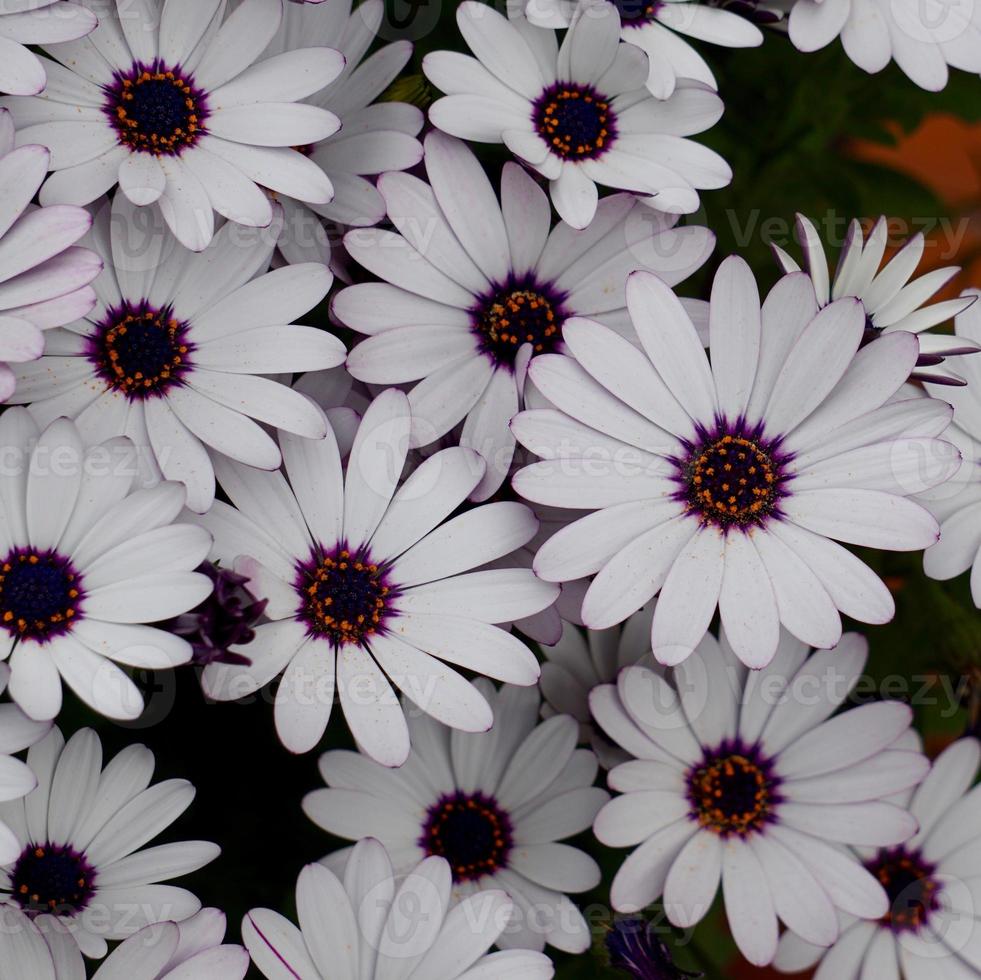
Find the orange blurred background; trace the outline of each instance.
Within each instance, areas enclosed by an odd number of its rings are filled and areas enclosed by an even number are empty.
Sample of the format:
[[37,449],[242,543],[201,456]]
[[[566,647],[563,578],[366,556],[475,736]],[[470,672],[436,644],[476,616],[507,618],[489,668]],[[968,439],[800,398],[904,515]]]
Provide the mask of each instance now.
[[951,258],[951,237],[940,230],[929,233],[920,273],[943,266],[960,265],[963,271],[936,297],[944,299],[956,296],[966,287],[981,285],[981,125],[966,123],[953,115],[937,114],[927,118],[916,131],[906,134],[895,128],[897,146],[886,146],[880,143],[853,141],[844,150],[856,159],[889,167],[919,182],[931,190],[950,212],[958,235],[964,234]]

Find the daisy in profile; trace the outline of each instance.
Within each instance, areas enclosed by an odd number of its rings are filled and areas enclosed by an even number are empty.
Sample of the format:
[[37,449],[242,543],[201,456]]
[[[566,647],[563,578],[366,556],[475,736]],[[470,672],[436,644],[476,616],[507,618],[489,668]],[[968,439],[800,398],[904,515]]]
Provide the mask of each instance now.
[[975,739],[960,739],[941,752],[921,786],[898,797],[920,824],[916,836],[901,846],[878,850],[862,849],[860,854],[868,871],[881,883],[889,899],[886,913],[870,922],[843,913],[841,937],[830,950],[809,943],[792,930],[783,935],[774,965],[783,972],[796,973],[817,967],[813,980],[838,980],[843,977],[894,978],[898,980],[978,980],[981,976],[981,923],[978,918],[981,871],[981,842],[977,817],[981,801],[981,787],[974,786],[981,760],[981,751]]
[[285,0],[238,4],[226,17],[226,0],[148,0],[144,3],[84,1],[98,10],[98,27],[80,40],[43,44],[49,58],[41,58],[50,83],[40,95],[4,98],[18,125],[20,143],[39,143],[49,148],[52,174],[40,192],[42,204],[89,204],[116,186],[137,206],[157,203],[168,225],[183,245],[198,252],[210,243],[214,230],[214,211],[238,223],[265,227],[272,221],[271,203],[262,187],[306,202],[325,203],[331,198],[331,183],[317,165],[296,149],[325,139],[339,128],[339,119],[327,110],[300,102],[334,80],[344,67],[343,55],[330,48],[310,48],[288,52],[256,64],[256,56],[280,28]]
[[44,935],[61,960],[78,960],[75,974],[83,968],[78,951],[92,959],[106,956],[108,940],[125,939],[150,923],[185,920],[199,911],[201,902],[187,889],[160,883],[193,872],[218,857],[219,846],[205,841],[183,841],[143,848],[182,814],[194,798],[195,788],[184,779],[171,779],[151,786],[155,757],[144,745],[129,745],[103,767],[102,744],[92,729],[79,730],[66,743],[57,727],[28,750],[27,765],[37,775],[38,788],[7,811],[21,847],[19,857],[0,868],[0,900],[11,909],[6,922],[28,932],[28,922]]
[[981,25],[978,21],[973,3],[948,3],[936,0],[796,0],[790,8],[788,26],[790,40],[799,51],[812,52],[825,47],[839,37],[849,59],[870,74],[884,70],[891,60],[919,87],[932,91],[942,90],[947,84],[950,66],[977,74],[981,69]]
[[668,213],[691,213],[699,207],[698,190],[724,187],[731,181],[731,168],[716,152],[684,138],[707,130],[720,118],[724,107],[716,94],[697,81],[679,84],[669,100],[657,100],[645,87],[649,71],[648,57],[637,46],[620,44],[620,18],[614,7],[585,4],[577,8],[560,48],[553,30],[534,27],[522,17],[512,21],[485,4],[466,0],[456,9],[459,28],[475,58],[448,51],[429,52],[422,63],[427,78],[446,95],[430,106],[430,122],[446,133],[472,141],[505,144],[514,155],[549,181],[551,199],[560,217],[575,229],[589,226],[597,210],[598,185],[630,191],[645,198],[651,206]]
[[386,766],[401,766],[410,752],[409,729],[392,684],[423,710],[453,727],[479,732],[490,728],[494,716],[485,698],[453,665],[513,683],[533,686],[539,677],[538,662],[528,646],[496,625],[530,615],[554,603],[559,588],[539,580],[529,568],[473,570],[514,550],[534,536],[538,521],[525,505],[513,502],[486,504],[447,520],[483,477],[484,463],[474,451],[456,446],[434,454],[401,480],[408,452],[409,406],[404,393],[392,388],[378,396],[363,415],[346,467],[342,464],[333,430],[319,440],[280,434],[286,473],[258,471],[226,460],[215,461],[218,478],[234,507],[218,501],[199,521],[215,535],[213,557],[246,577],[254,597],[269,600],[264,612],[271,621],[257,627],[255,640],[242,650],[249,664],[212,663],[201,676],[206,694],[220,701],[248,696],[285,670],[275,698],[275,724],[282,743],[293,752],[310,751],[322,737],[331,714],[336,689],[351,732],[369,756]]
[[267,980],[384,980],[397,976],[406,980],[548,980],[555,974],[551,961],[541,953],[515,950],[487,953],[506,925],[514,903],[503,890],[481,891],[456,904],[451,900],[452,874],[446,858],[430,856],[398,876],[384,847],[376,839],[362,839],[336,873],[318,864],[307,865],[298,877],[295,895],[300,928],[275,911],[261,908],[251,910],[242,921],[242,936],[255,965]]
[[[882,264],[889,234],[887,218],[880,217],[865,239],[861,224],[856,220],[852,221],[833,276],[818,231],[808,218],[798,213],[796,221],[797,236],[802,245],[805,267],[813,283],[819,307],[847,296],[861,300],[866,318],[866,341],[871,341],[898,331],[917,333],[921,353],[912,377],[917,380],[956,385],[966,384],[957,372],[963,372],[967,359],[958,360],[953,371],[944,363],[945,358],[981,352],[981,344],[969,337],[927,332],[961,313],[975,302],[974,293],[928,305],[923,305],[960,271],[959,266],[937,269],[910,281],[924,250],[924,236],[918,232],[886,263]],[[772,249],[784,273],[800,271],[800,267],[786,251],[774,244]]]
[[41,430],[25,410],[17,406],[0,415],[0,443],[5,449],[5,466],[0,481],[0,659],[10,660],[9,694],[30,718],[41,720],[55,719],[62,705],[62,679],[91,709],[114,719],[135,719],[143,710],[142,694],[117,664],[148,669],[169,668],[191,660],[191,645],[169,632],[142,624],[163,621],[193,608],[212,591],[211,579],[195,571],[208,553],[211,538],[198,525],[174,523],[184,504],[184,488],[171,482],[130,493],[136,473],[136,450],[127,438],[112,439],[85,450],[76,425],[62,417]]
[[[919,498],[940,522],[940,540],[924,553],[924,571],[932,578],[945,581],[971,569],[970,584],[975,604],[981,609],[981,359],[966,358],[958,366],[968,383],[966,387],[954,388],[929,384],[925,386],[929,393],[952,404],[954,408],[953,423],[943,436],[960,450],[962,457],[960,468],[950,482],[924,493]],[[981,290],[971,289],[963,293],[963,299],[976,301],[956,318],[956,338],[965,344],[981,344]]]
[[[33,721],[14,704],[4,703],[0,705],[0,864],[6,864],[15,860],[20,854],[21,846],[16,833],[2,818],[17,807],[16,801],[25,796],[37,786],[37,778],[22,760],[14,758],[14,754],[26,749],[44,737],[51,728],[50,722]],[[4,663],[0,663],[0,695],[7,688],[11,669]]]
[[[425,858],[444,857],[451,873],[454,902],[485,892],[506,891],[514,903],[512,914],[497,942],[502,948],[542,950],[546,944],[567,952],[582,953],[590,947],[589,925],[568,895],[593,889],[600,881],[600,870],[594,859],[576,847],[558,842],[585,831],[609,796],[593,784],[598,768],[592,751],[577,748],[578,726],[571,716],[556,716],[540,723],[538,690],[505,685],[498,691],[487,680],[477,680],[478,689],[494,709],[495,727],[484,734],[452,731],[417,711],[410,716],[413,750],[401,770],[387,770],[361,755],[343,750],[328,751],[320,758],[320,772],[328,787],[311,792],[303,799],[303,811],[319,826],[335,836],[355,840],[365,836],[377,837],[388,849],[400,875]],[[350,847],[328,855],[321,861],[337,873],[349,858]]]
[[[15,389],[17,365],[39,358],[44,349],[44,332],[86,315],[97,302],[90,284],[103,267],[96,253],[75,246],[91,226],[91,217],[84,209],[72,206],[33,207],[31,203],[47,172],[49,152],[40,145],[23,145],[15,149],[15,131],[9,111],[0,108],[0,186],[3,195],[0,219],[0,402],[9,399]],[[0,42],[5,17],[0,13]]]
[[88,316],[46,334],[46,353],[40,360],[20,366],[14,402],[29,403],[32,415],[41,426],[62,415],[74,418],[86,442],[127,434],[138,444],[143,485],[171,479],[185,485],[191,510],[206,511],[215,495],[214,473],[208,450],[266,469],[276,469],[282,460],[276,443],[260,423],[311,438],[321,438],[328,427],[322,412],[307,398],[266,374],[332,367],[343,362],[346,350],[337,338],[322,329],[292,324],[323,300],[333,280],[328,268],[317,262],[267,272],[276,239],[275,233],[225,224],[204,252],[195,255],[179,243],[154,211],[138,209],[122,194],[101,205],[90,240],[105,258],[105,269],[95,284],[100,301]]
[[45,69],[40,59],[28,49],[28,45],[76,40],[90,33],[98,23],[95,14],[80,3],[56,0],[14,0],[5,3],[0,11],[0,92],[17,96],[32,96],[44,91],[47,81]]
[[[528,363],[533,356],[562,349],[562,326],[569,317],[589,315],[636,340],[626,315],[623,283],[634,269],[653,270],[674,286],[703,265],[714,247],[714,235],[704,227],[672,228],[672,222],[620,193],[603,199],[588,230],[578,232],[564,222],[551,229],[549,200],[530,175],[516,163],[504,164],[499,198],[473,153],[464,142],[433,132],[424,141],[428,183],[406,173],[384,174],[378,184],[396,230],[357,229],[346,235],[345,246],[354,259],[384,282],[352,285],[335,295],[331,311],[343,324],[370,336],[352,349],[346,365],[356,379],[377,385],[412,383],[413,446],[423,446],[443,437],[462,421],[461,443],[482,453],[488,472],[476,489],[475,499],[486,499],[500,487],[511,466],[516,442],[507,425],[523,404]],[[500,18],[493,10],[483,7],[487,18]]]
[[760,673],[751,673],[709,634],[689,660],[664,676],[644,666],[626,667],[614,684],[595,688],[589,701],[597,724],[634,758],[609,772],[609,786],[620,793],[598,813],[593,831],[607,846],[635,848],[622,864],[612,884],[611,899],[615,911],[637,912],[661,896],[670,923],[691,928],[707,914],[721,882],[729,925],[738,948],[756,966],[771,963],[777,950],[778,919],[813,943],[828,947],[838,938],[838,909],[859,917],[877,918],[889,907],[884,887],[843,845],[897,847],[913,837],[918,823],[903,807],[883,799],[920,783],[930,766],[924,755],[896,744],[910,728],[912,709],[898,702],[870,703],[832,716],[859,680],[867,658],[867,643],[857,634],[847,634],[836,649],[810,654],[806,646],[784,632],[775,658]]
[[588,695],[599,685],[614,683],[620,670],[638,663],[651,653],[651,624],[654,606],[653,602],[628,618],[621,626],[599,631],[581,630],[566,622],[558,642],[541,648],[544,656],[540,686],[544,701],[542,713],[546,718],[556,714],[569,714],[580,723],[580,740],[591,745],[601,764],[608,769],[626,760],[625,755],[592,726]]
[[909,496],[949,479],[961,463],[958,451],[935,437],[949,424],[950,406],[932,399],[893,400],[919,357],[917,338],[903,330],[859,350],[866,327],[860,302],[844,297],[819,310],[810,279],[799,272],[782,278],[761,305],[750,267],[734,255],[722,263],[713,282],[710,310],[711,366],[689,316],[669,287],[654,275],[636,271],[627,281],[627,306],[643,347],[643,356],[598,322],[579,318],[565,323],[564,340],[571,354],[538,356],[529,367],[530,378],[555,408],[524,411],[511,422],[517,440],[543,460],[516,472],[512,486],[525,499],[593,512],[556,533],[537,553],[534,570],[547,581],[564,581],[595,574],[581,608],[584,623],[593,630],[617,624],[659,594],[652,625],[652,649],[659,662],[673,665],[685,659],[702,639],[718,607],[732,649],[747,666],[763,667],[775,653],[781,625],[809,646],[833,647],[841,637],[840,611],[862,622],[881,623],[893,618],[894,603],[884,584],[863,562],[835,541],[894,550],[919,550],[936,543],[939,527],[932,516]]
[[[611,0],[594,6],[589,16],[603,16],[604,12],[616,12],[620,20],[621,40],[636,46],[647,54],[649,62],[647,89],[659,99],[668,99],[674,92],[680,78],[695,80],[718,90],[714,74],[688,38],[734,48],[753,47],[763,44],[763,35],[759,28],[744,17],[723,7],[685,0],[667,3],[644,0]],[[524,14],[533,25],[546,28],[568,28],[582,0],[523,0]]]
[[415,106],[395,101],[374,102],[405,67],[412,53],[412,44],[404,39],[384,46],[365,57],[377,35],[384,16],[383,0],[366,0],[352,10],[351,0],[337,0],[328,3],[287,6],[279,31],[266,49],[267,57],[318,46],[339,50],[344,57],[344,69],[330,84],[307,100],[333,113],[341,121],[340,131],[302,150],[325,172],[334,190],[330,202],[307,204],[279,194],[286,218],[278,245],[289,262],[330,261],[330,245],[320,217],[337,226],[375,225],[385,217],[385,203],[371,178],[386,171],[401,171],[417,165],[422,157],[422,146],[416,138],[424,122],[423,112]]

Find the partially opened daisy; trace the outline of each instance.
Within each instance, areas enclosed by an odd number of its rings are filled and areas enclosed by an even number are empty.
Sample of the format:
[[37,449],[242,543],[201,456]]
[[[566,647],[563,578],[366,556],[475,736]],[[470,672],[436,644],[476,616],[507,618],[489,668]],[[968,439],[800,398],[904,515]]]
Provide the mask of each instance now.
[[184,920],[200,910],[200,902],[189,890],[160,883],[192,872],[218,857],[219,846],[205,841],[183,841],[143,848],[182,814],[194,798],[194,787],[184,779],[171,779],[151,786],[155,757],[144,745],[129,745],[103,767],[102,744],[92,729],[79,730],[66,743],[57,727],[28,751],[27,764],[37,777],[38,787],[21,802],[5,805],[5,813],[21,844],[20,856],[0,868],[0,901],[13,908],[20,921],[29,920],[50,938],[51,947],[62,947],[62,958],[80,959],[74,947],[87,957],[101,958],[107,953],[107,940],[127,938],[149,923]]
[[[16,833],[3,819],[6,813],[13,812],[16,806],[14,802],[33,790],[37,784],[37,779],[25,763],[13,756],[34,744],[46,735],[51,726],[49,722],[33,721],[14,704],[4,703],[0,705],[0,864],[8,863],[16,859],[22,849]],[[0,663],[0,695],[6,689],[11,670],[5,663]]]
[[622,752],[612,745],[591,723],[589,697],[592,690],[600,685],[614,682],[621,669],[638,663],[651,653],[651,626],[654,602],[627,618],[622,627],[614,627],[604,630],[581,630],[568,623],[564,624],[560,641],[541,648],[544,655],[540,685],[544,700],[543,715],[570,714],[580,723],[581,740],[590,743],[602,766],[609,768],[623,761]]
[[216,461],[217,478],[235,507],[218,502],[199,521],[215,535],[214,557],[247,577],[255,598],[270,600],[264,611],[272,622],[257,627],[255,640],[244,649],[250,664],[211,664],[201,678],[208,695],[222,701],[248,696],[285,669],[275,700],[275,722],[281,741],[293,752],[309,751],[321,739],[330,717],[336,688],[348,726],[365,751],[384,765],[401,766],[410,752],[409,730],[393,684],[425,711],[452,726],[471,731],[488,730],[494,717],[484,696],[450,664],[513,683],[533,685],[540,671],[532,650],[494,623],[507,623],[551,605],[559,591],[524,568],[471,571],[514,550],[533,536],[538,523],[526,505],[505,501],[474,508],[446,522],[483,477],[484,463],[474,451],[457,446],[432,455],[401,481],[408,451],[409,407],[404,393],[392,388],[375,398],[362,420],[345,468],[332,430],[320,441],[281,433],[286,474],[262,472],[224,460]]
[[937,92],[947,85],[950,66],[977,74],[981,69],[981,26],[973,3],[951,3],[937,0],[795,0],[790,10],[788,26],[790,41],[801,51],[812,52],[823,48],[839,37],[847,56],[867,73],[878,73],[892,61],[919,87]]
[[242,921],[242,935],[256,967],[269,980],[395,980],[548,980],[555,974],[551,961],[541,953],[517,950],[487,953],[507,923],[514,903],[502,889],[482,891],[457,904],[451,899],[452,877],[448,861],[438,856],[428,857],[398,876],[383,845],[370,837],[359,842],[336,873],[318,864],[307,865],[298,877],[295,895],[300,928],[275,911],[261,908],[251,910]]
[[209,449],[250,465],[273,470],[282,462],[278,446],[260,423],[320,439],[328,427],[322,412],[305,396],[265,374],[332,367],[344,361],[343,343],[323,329],[292,324],[324,299],[333,279],[327,267],[316,262],[266,272],[276,242],[275,232],[247,229],[226,222],[206,250],[197,255],[179,244],[154,210],[138,210],[123,194],[101,205],[90,240],[105,259],[105,269],[95,284],[100,300],[88,316],[46,334],[45,357],[19,367],[14,401],[30,404],[31,415],[43,426],[58,416],[71,416],[88,443],[126,433],[139,447],[141,480],[146,486],[167,478],[186,485],[190,509],[206,511],[214,497],[215,484]]
[[9,695],[32,719],[54,719],[62,705],[62,680],[92,709],[115,719],[134,719],[143,711],[142,694],[117,664],[150,669],[169,668],[191,660],[191,645],[168,631],[143,625],[171,618],[197,605],[212,589],[211,579],[194,571],[209,552],[210,536],[196,525],[173,523],[183,507],[185,494],[180,484],[169,483],[130,492],[137,472],[135,449],[129,439],[112,439],[86,450],[74,423],[59,418],[41,431],[24,408],[14,407],[0,416],[0,444],[5,448],[4,469],[0,479],[0,659],[10,659]]
[[330,202],[304,204],[284,195],[279,195],[286,217],[279,245],[288,261],[328,261],[330,253],[327,231],[320,224],[321,217],[336,225],[359,226],[376,224],[385,217],[385,202],[370,178],[383,172],[404,170],[416,165],[422,158],[422,147],[416,137],[423,125],[423,113],[415,106],[391,100],[372,104],[399,74],[412,55],[412,45],[407,39],[388,44],[365,57],[381,26],[384,13],[383,0],[366,0],[352,10],[351,0],[340,0],[313,5],[287,6],[280,29],[266,50],[267,56],[319,46],[340,50],[345,59],[344,68],[337,78],[307,101],[333,113],[342,123],[339,132],[303,150],[326,174],[334,190]]
[[686,311],[666,284],[650,273],[634,272],[627,282],[627,305],[645,356],[606,327],[585,318],[566,322],[563,338],[574,357],[556,354],[535,358],[529,370],[535,385],[556,408],[522,412],[511,423],[518,440],[543,460],[516,473],[513,486],[526,499],[595,512],[558,531],[537,553],[535,571],[550,582],[596,574],[583,602],[582,619],[589,628],[604,629],[623,620],[659,593],[652,629],[653,655],[664,664],[678,664],[699,644],[717,609],[739,659],[754,668],[767,664],[776,649],[781,624],[811,646],[830,647],[842,636],[839,611],[863,622],[882,623],[893,617],[894,603],[886,587],[862,561],[834,541],[893,550],[919,550],[936,542],[938,523],[910,495],[948,479],[959,467],[959,454],[950,444],[933,438],[949,424],[950,406],[932,399],[890,400],[907,379],[919,353],[915,335],[901,331],[858,350],[866,328],[862,307],[856,299],[843,298],[819,310],[809,278],[799,272],[782,278],[761,306],[753,275],[741,258],[724,260],[713,283],[710,313],[711,366]]
[[[47,172],[49,152],[40,145],[23,145],[15,150],[15,132],[9,111],[0,108],[0,402],[9,399],[15,389],[15,365],[38,358],[44,349],[44,331],[64,324],[88,313],[96,301],[95,293],[89,285],[103,267],[96,253],[75,246],[91,226],[91,216],[83,209],[72,206],[33,207],[31,203]],[[5,18],[0,14],[0,32]]]
[[[926,306],[927,301],[961,270],[953,266],[933,270],[914,280],[910,280],[923,254],[925,243],[922,233],[917,233],[886,264],[882,263],[889,236],[887,219],[880,216],[865,240],[861,224],[856,220],[852,221],[833,276],[829,274],[828,261],[818,231],[808,217],[797,215],[797,234],[802,246],[806,271],[810,275],[820,307],[843,297],[856,297],[862,302],[866,318],[866,342],[903,330],[917,334],[921,349],[913,379],[961,385],[967,359],[959,359],[951,370],[944,362],[947,357],[981,352],[981,345],[970,337],[926,332],[961,313],[976,302],[974,293]],[[776,244],[771,247],[784,273],[800,271],[797,262]]]
[[133,203],[142,206],[157,202],[175,236],[190,249],[201,250],[212,240],[215,212],[246,225],[268,226],[272,218],[271,204],[262,187],[302,200],[324,203],[331,198],[331,183],[318,166],[295,148],[323,140],[340,126],[336,116],[322,108],[299,102],[333,80],[344,66],[343,55],[327,47],[290,51],[258,64],[255,60],[279,28],[285,0],[246,0],[225,17],[226,0],[150,0],[135,5],[127,0],[84,0],[98,12],[99,25],[87,38],[43,45],[52,59],[42,58],[49,86],[40,95],[3,99],[22,131],[17,140],[49,147],[51,175],[41,191],[42,203],[89,204],[117,184]]
[[0,12],[0,93],[21,96],[35,95],[43,91],[47,83],[45,69],[40,59],[28,49],[28,45],[75,40],[91,32],[98,23],[95,14],[80,3],[64,2],[60,0],[6,0]]
[[[545,945],[580,954],[590,947],[590,928],[568,893],[585,892],[600,883],[600,870],[593,858],[576,847],[558,842],[585,831],[609,795],[593,784],[598,769],[595,757],[589,749],[577,749],[578,724],[566,714],[540,722],[538,690],[505,685],[499,690],[482,678],[476,684],[494,710],[495,726],[485,734],[453,731],[417,711],[410,715],[413,749],[401,770],[387,770],[362,755],[346,751],[329,751],[320,758],[320,771],[328,788],[310,792],[303,800],[304,811],[316,824],[335,836],[355,840],[366,835],[376,837],[387,847],[400,874],[433,855],[447,859],[452,876],[454,902],[487,890],[505,890],[515,903],[509,922],[497,942],[502,948],[543,949]],[[348,858],[349,848],[330,854],[321,861],[337,872]]]
[[815,946],[791,931],[782,937],[775,965],[780,971],[795,973],[817,967],[813,980],[839,980],[844,977],[888,978],[895,980],[976,980],[981,976],[981,923],[978,918],[981,884],[981,834],[979,830],[981,787],[972,787],[977,777],[981,753],[976,739],[963,739],[950,745],[935,761],[930,773],[916,790],[901,794],[902,803],[908,804],[920,827],[916,836],[901,846],[876,851],[861,849],[866,868],[880,881],[889,898],[888,911],[875,921],[861,920],[852,915],[842,915],[842,936],[830,950]]
[[446,94],[430,107],[430,120],[438,129],[468,140],[505,144],[514,155],[549,180],[552,201],[561,217],[574,228],[586,228],[596,214],[598,185],[633,191],[654,207],[669,213],[690,213],[699,207],[698,190],[727,186],[732,170],[718,154],[684,137],[707,130],[722,116],[722,100],[700,82],[684,82],[666,102],[655,99],[645,87],[649,60],[639,48],[621,43],[619,14],[611,7],[598,16],[594,3],[577,8],[560,49],[553,30],[535,27],[522,18],[511,21],[486,4],[466,0],[457,7],[457,23],[475,58],[448,51],[431,52],[422,63],[430,82]]
[[634,913],[662,895],[667,918],[676,926],[689,928],[706,916],[721,882],[730,931],[743,954],[757,966],[771,962],[777,950],[778,918],[813,943],[827,947],[838,937],[838,909],[866,918],[884,915],[888,905],[884,887],[843,845],[898,846],[913,836],[918,823],[903,807],[882,799],[919,783],[930,767],[923,754],[894,746],[908,729],[913,711],[899,702],[870,703],[832,716],[857,683],[866,662],[867,644],[858,634],[847,634],[836,649],[810,654],[806,646],[784,632],[776,657],[760,673],[747,672],[727,646],[708,634],[690,659],[664,676],[644,666],[626,667],[615,683],[595,689],[589,701],[597,724],[635,758],[610,771],[609,787],[621,793],[599,812],[593,829],[602,844],[635,848],[617,871],[610,897],[615,910]]
[[[968,382],[966,387],[953,388],[926,384],[928,392],[951,403],[954,407],[953,424],[943,435],[960,450],[962,457],[960,468],[950,482],[925,492],[919,498],[940,522],[940,540],[924,553],[924,569],[931,578],[942,580],[949,579],[971,569],[970,584],[975,604],[981,609],[981,361],[972,357],[964,360],[957,366]],[[956,337],[966,344],[981,344],[981,290],[973,289],[965,291],[964,298],[976,301],[956,319]]]
[[624,193],[603,199],[588,230],[577,231],[562,221],[553,230],[548,199],[530,175],[516,163],[504,164],[499,198],[473,153],[464,142],[433,132],[424,141],[428,183],[407,173],[384,174],[378,184],[396,231],[358,229],[346,235],[345,246],[354,259],[385,282],[356,284],[341,291],[333,298],[332,311],[342,323],[370,336],[351,351],[346,366],[357,379],[374,384],[417,382],[408,395],[413,413],[412,442],[420,447],[442,437],[463,421],[460,443],[479,451],[487,463],[487,474],[476,490],[476,499],[486,499],[500,487],[511,466],[516,442],[507,425],[523,403],[528,362],[533,356],[562,348],[562,326],[569,317],[588,315],[635,339],[625,311],[624,282],[634,269],[653,270],[674,286],[703,265],[714,247],[714,235],[705,227],[672,228],[673,222],[640,205]]
[[[603,16],[604,12],[616,12],[620,19],[621,39],[640,48],[647,54],[649,62],[647,87],[658,99],[667,99],[673,94],[679,79],[692,79],[707,85],[714,90],[718,88],[714,74],[688,38],[736,48],[760,46],[764,36],[757,26],[739,14],[719,6],[687,0],[664,2],[645,0],[611,0],[594,6],[589,16]],[[565,28],[570,25],[582,0],[524,0],[524,14],[533,25],[548,28]]]

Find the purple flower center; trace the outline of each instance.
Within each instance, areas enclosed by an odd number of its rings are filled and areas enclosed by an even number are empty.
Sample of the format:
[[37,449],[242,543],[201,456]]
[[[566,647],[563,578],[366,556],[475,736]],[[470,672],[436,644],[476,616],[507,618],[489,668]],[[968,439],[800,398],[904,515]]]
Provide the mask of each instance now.
[[726,742],[714,750],[706,750],[702,761],[690,768],[687,776],[691,818],[705,828],[725,838],[735,835],[743,837],[762,830],[773,818],[774,806],[780,802],[778,778],[774,775],[770,761],[764,758],[756,747],[747,747],[737,742]]
[[119,308],[109,310],[89,340],[88,356],[108,385],[133,398],[147,398],[159,394],[179,382],[190,366],[188,356],[195,348],[188,338],[188,325],[174,317],[170,308],[157,309],[145,303],[133,304],[125,301]]
[[325,555],[315,555],[299,566],[294,586],[301,599],[299,614],[306,623],[311,634],[327,638],[336,646],[363,644],[366,638],[382,628],[393,592],[383,569],[365,554],[355,554],[343,547]]
[[787,478],[783,468],[789,457],[779,451],[779,440],[765,440],[758,430],[746,430],[742,425],[730,426],[722,423],[713,434],[701,432],[699,441],[690,447],[687,456],[675,461],[679,469],[682,488],[677,497],[686,503],[688,510],[700,516],[704,524],[713,524],[723,529],[762,526],[769,517],[774,514],[784,493],[782,485]]
[[68,631],[77,617],[84,594],[81,587],[81,579],[69,560],[54,552],[25,548],[11,551],[0,565],[0,624],[16,637],[42,642]]
[[612,0],[619,13],[622,25],[626,27],[640,26],[654,19],[657,12],[663,5],[659,0]]
[[591,86],[570,82],[558,82],[546,89],[533,105],[532,120],[536,131],[549,145],[552,152],[566,160],[577,161],[599,157],[615,141],[617,131],[615,114],[608,99]]
[[476,880],[506,867],[513,842],[510,816],[491,798],[479,792],[472,794],[458,792],[450,796],[445,796],[430,808],[419,843],[429,856],[437,855],[445,858],[449,862],[455,882]]
[[548,353],[554,350],[561,339],[561,328],[566,315],[562,307],[562,298],[550,287],[527,277],[521,280],[514,279],[479,300],[478,305],[472,310],[473,330],[478,339],[481,350],[492,358],[496,364],[511,366],[522,344],[530,344],[535,354]]
[[11,872],[11,889],[14,898],[31,917],[43,913],[71,916],[83,911],[93,896],[96,872],[84,855],[67,844],[46,844],[29,844],[17,860]]
[[105,112],[117,133],[119,143],[134,151],[148,152],[157,155],[176,155],[195,144],[204,131],[203,124],[209,114],[205,94],[196,88],[190,75],[157,61],[149,65],[137,62],[128,71],[116,73],[113,83],[105,87],[106,99]]
[[882,921],[895,932],[916,931],[926,925],[932,913],[939,911],[941,886],[935,877],[935,867],[924,860],[918,852],[899,847],[881,852],[865,866],[882,885],[889,898],[890,909]]

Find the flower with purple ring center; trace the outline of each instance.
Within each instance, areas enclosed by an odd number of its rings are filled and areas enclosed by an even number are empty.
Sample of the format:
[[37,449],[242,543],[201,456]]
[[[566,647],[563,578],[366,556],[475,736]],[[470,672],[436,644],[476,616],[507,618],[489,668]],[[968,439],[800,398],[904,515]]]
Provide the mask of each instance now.
[[0,625],[15,637],[43,643],[70,630],[72,623],[78,619],[84,594],[81,577],[69,560],[54,551],[31,548],[15,548],[0,563]]
[[306,562],[298,563],[294,587],[300,599],[298,617],[306,623],[310,635],[326,638],[336,647],[352,644],[362,645],[367,637],[384,628],[389,604],[397,591],[388,580],[385,568],[373,561],[367,552],[352,552],[343,543],[331,551],[314,553]]
[[119,143],[133,151],[172,156],[195,144],[205,131],[204,124],[209,114],[206,94],[195,86],[192,75],[175,66],[157,60],[150,64],[137,62],[124,72],[116,71],[112,83],[104,87],[106,101],[104,112],[115,130]]
[[724,742],[715,749],[706,749],[702,760],[690,767],[687,776],[688,798],[691,805],[690,817],[702,827],[724,838],[733,836],[746,837],[761,830],[774,819],[774,808],[782,801],[779,792],[780,779],[774,774],[772,761],[764,757],[756,745],[747,746],[738,739]]
[[85,909],[95,893],[96,871],[83,853],[76,851],[70,844],[28,843],[10,871],[12,897],[31,918],[43,913],[69,917],[74,916]]
[[881,883],[889,898],[889,910],[881,922],[895,933],[916,932],[928,924],[931,915],[941,909],[940,895],[942,887],[936,876],[936,867],[925,860],[919,851],[900,847],[881,851],[865,865],[866,869]]
[[532,275],[513,277],[480,299],[471,312],[473,323],[472,330],[478,341],[480,350],[491,358],[496,365],[513,366],[517,353],[524,344],[531,344],[534,354],[551,353],[560,342],[562,325],[568,314],[563,308],[564,296],[548,284],[539,283]]
[[459,791],[442,798],[429,809],[418,845],[430,856],[441,856],[449,862],[455,882],[475,881],[506,867],[513,844],[513,834],[510,816],[494,799],[479,792],[470,794]]
[[136,399],[143,399],[162,394],[169,388],[180,383],[183,376],[191,366],[189,358],[195,347],[188,338],[188,325],[174,317],[170,306],[158,309],[143,301],[137,304],[125,300],[119,307],[108,310],[88,340],[87,356],[108,386]]
[[778,512],[780,499],[787,493],[782,487],[788,478],[785,468],[792,456],[780,450],[781,439],[765,439],[762,434],[762,423],[750,428],[739,422],[731,425],[723,420],[718,423],[715,432],[709,433],[699,426],[697,443],[686,443],[687,455],[673,460],[679,472],[677,478],[681,486],[675,498],[684,502],[689,512],[698,515],[704,525],[713,524],[724,531],[761,526]]
[[548,144],[551,151],[564,160],[572,162],[598,158],[615,142],[617,135],[616,115],[611,106],[610,99],[591,86],[569,81],[552,83],[535,101],[532,110],[532,122],[538,135]]

